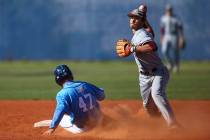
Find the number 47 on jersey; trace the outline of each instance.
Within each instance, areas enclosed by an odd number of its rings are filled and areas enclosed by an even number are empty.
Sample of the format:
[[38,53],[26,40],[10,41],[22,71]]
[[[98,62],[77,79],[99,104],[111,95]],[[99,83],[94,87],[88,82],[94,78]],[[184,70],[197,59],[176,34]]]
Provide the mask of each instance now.
[[81,108],[83,112],[87,112],[89,110],[93,109],[93,106],[92,97],[90,93],[87,93],[89,94],[85,94],[84,96],[79,97],[79,108]]

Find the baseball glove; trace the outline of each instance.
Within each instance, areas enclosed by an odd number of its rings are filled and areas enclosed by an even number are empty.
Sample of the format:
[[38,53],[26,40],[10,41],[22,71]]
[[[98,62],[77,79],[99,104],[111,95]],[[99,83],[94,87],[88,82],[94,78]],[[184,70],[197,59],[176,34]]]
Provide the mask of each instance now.
[[126,57],[130,55],[132,52],[131,50],[132,46],[130,42],[131,41],[129,41],[126,39],[120,39],[117,41],[116,48],[116,52],[118,55],[118,56],[122,57]]

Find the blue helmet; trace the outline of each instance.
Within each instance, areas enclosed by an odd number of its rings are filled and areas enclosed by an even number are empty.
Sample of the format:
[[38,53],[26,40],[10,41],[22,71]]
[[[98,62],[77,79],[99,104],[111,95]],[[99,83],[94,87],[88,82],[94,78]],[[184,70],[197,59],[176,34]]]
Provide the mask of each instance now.
[[55,79],[55,80],[58,85],[62,86],[66,79],[67,80],[73,80],[73,75],[71,71],[67,65],[59,65],[59,67],[58,65],[54,71]]

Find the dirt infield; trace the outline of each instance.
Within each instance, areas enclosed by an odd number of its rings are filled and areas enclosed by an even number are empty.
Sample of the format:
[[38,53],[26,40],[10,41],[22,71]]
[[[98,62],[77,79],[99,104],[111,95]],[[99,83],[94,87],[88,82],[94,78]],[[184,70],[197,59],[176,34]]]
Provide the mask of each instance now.
[[33,123],[43,120],[50,119],[52,117],[55,105],[55,101],[5,101],[1,100],[0,103],[0,140],[60,140],[98,140],[96,139],[102,140],[115,139],[126,140],[130,139],[143,140],[160,140],[164,139],[171,140],[210,140],[210,101],[170,101],[173,107],[178,120],[183,126],[183,128],[176,131],[172,131],[168,130],[164,121],[162,118],[158,118],[154,119],[148,117],[143,110],[142,107],[141,101],[136,100],[110,101],[105,101],[101,103],[102,110],[106,117],[101,125],[88,132],[83,133],[85,134],[74,135],[67,132],[61,128],[56,129],[54,135],[50,136],[43,136],[42,133],[48,128],[33,128]]

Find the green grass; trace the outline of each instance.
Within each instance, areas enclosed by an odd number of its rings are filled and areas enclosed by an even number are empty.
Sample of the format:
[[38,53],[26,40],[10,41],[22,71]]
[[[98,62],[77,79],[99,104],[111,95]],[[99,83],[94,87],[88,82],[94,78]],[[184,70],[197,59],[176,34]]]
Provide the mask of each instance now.
[[177,74],[172,74],[168,89],[168,94],[169,98],[178,99],[210,99],[210,62],[186,62],[182,64],[182,69],[181,73]]
[[[107,99],[138,99],[140,98],[138,82],[138,73],[136,64],[133,62],[124,62],[116,61],[100,62],[94,61],[95,62],[66,61],[22,61],[6,62],[4,61],[0,63],[0,99],[54,99],[56,94],[60,87],[55,84],[53,74],[53,69],[59,64],[65,64],[69,65],[74,74],[75,80],[87,81],[105,89]],[[210,62],[183,62],[181,66],[181,72],[178,74],[172,74],[171,79],[168,86],[167,94],[170,99],[210,99]]]

